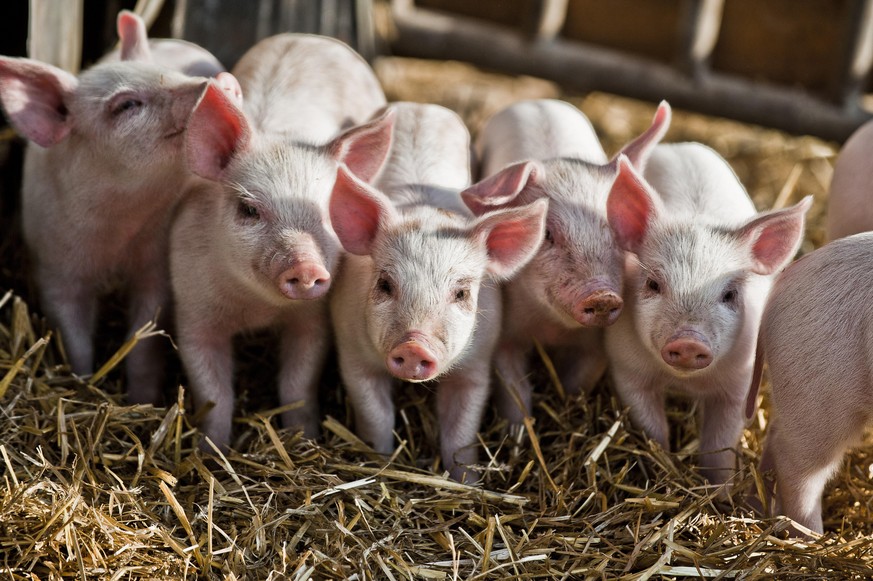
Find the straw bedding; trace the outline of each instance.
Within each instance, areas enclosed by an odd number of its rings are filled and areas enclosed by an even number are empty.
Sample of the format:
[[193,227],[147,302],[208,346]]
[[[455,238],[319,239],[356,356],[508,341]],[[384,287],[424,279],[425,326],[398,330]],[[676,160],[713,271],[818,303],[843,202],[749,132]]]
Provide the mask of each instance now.
[[[59,345],[34,309],[18,229],[7,211],[0,239],[0,290],[0,312],[0,579],[483,579],[522,578],[586,579],[731,578],[868,578],[873,565],[871,459],[865,450],[853,453],[825,494],[825,536],[813,543],[787,539],[785,518],[755,518],[746,499],[757,496],[761,480],[756,472],[767,415],[767,400],[743,437],[732,500],[723,499],[697,475],[695,409],[682,399],[671,402],[674,454],[664,453],[632,428],[606,381],[587,397],[567,398],[551,377],[546,358],[538,366],[534,419],[519,433],[510,432],[489,412],[481,436],[483,484],[473,487],[451,482],[439,469],[432,401],[425,386],[398,390],[397,451],[387,460],[374,454],[344,426],[348,412],[334,372],[325,374],[323,437],[316,443],[280,430],[272,391],[274,364],[260,354],[269,337],[243,352],[234,452],[209,456],[196,451],[193,413],[183,388],[169,392],[167,407],[125,405],[117,350],[128,348],[110,337],[103,341],[107,366],[86,381],[70,376]],[[822,216],[835,148],[832,144],[678,112],[667,140],[703,140],[729,159],[761,209],[790,203],[811,192],[816,198],[803,252],[822,244]],[[385,58],[376,64],[391,99],[433,100],[459,111],[475,132],[489,114],[514,99],[561,95],[549,82],[491,76],[456,63],[425,63]],[[565,96],[590,116],[609,154],[649,125],[654,106],[600,95]],[[4,208],[15,208],[14,192],[3,190]],[[111,325],[100,333],[117,336]]]

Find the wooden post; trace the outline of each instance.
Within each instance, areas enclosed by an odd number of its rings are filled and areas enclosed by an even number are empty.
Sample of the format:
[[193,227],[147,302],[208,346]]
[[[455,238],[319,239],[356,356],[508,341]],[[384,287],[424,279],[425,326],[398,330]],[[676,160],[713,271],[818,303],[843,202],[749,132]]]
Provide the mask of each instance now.
[[28,46],[28,57],[51,64],[75,74],[80,70],[82,57],[83,0],[30,0],[30,16]]
[[723,12],[724,0],[686,0],[683,4],[683,16],[680,21],[680,54],[678,55],[679,67],[694,78],[701,78],[708,73],[709,60],[718,38]]

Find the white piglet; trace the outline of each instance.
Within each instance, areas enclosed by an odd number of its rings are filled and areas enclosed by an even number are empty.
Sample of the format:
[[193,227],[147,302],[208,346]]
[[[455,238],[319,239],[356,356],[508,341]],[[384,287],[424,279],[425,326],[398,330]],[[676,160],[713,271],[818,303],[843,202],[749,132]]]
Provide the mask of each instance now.
[[[777,279],[765,310],[760,332],[760,349],[768,362],[771,387],[771,415],[760,468],[763,473],[775,467],[780,512],[813,531],[823,532],[822,494],[827,481],[835,474],[846,451],[863,441],[864,429],[873,419],[873,323],[870,316],[873,303],[873,233],[862,233],[832,242],[792,263]],[[759,377],[755,377],[750,394],[750,412],[753,408]]]
[[774,276],[793,256],[801,241],[805,214],[811,203],[811,197],[785,210],[757,214],[749,196],[727,163],[711,149],[696,143],[656,146],[643,179],[624,158],[619,163],[619,173],[607,203],[608,219],[620,246],[634,256],[627,261],[625,313],[605,334],[614,385],[624,404],[629,406],[632,422],[669,451],[669,433],[664,400],[667,389],[675,389],[698,400],[700,407],[700,466],[705,477],[714,484],[726,483],[735,464],[735,450],[744,422],[743,410],[755,358],[755,347],[761,313]]
[[[172,212],[190,176],[184,165],[184,138],[189,116],[206,88],[208,79],[188,76],[151,60],[143,22],[128,12],[118,16],[122,60],[99,64],[77,76],[35,60],[0,57],[0,100],[15,130],[31,141],[26,154],[22,192],[23,233],[32,258],[42,306],[52,325],[60,329],[73,371],[82,375],[93,371],[94,337],[99,297],[112,285],[127,285],[131,333],[168,308],[169,292],[167,261],[167,233]],[[125,360],[130,402],[160,402],[164,358],[157,338],[141,341]]]
[[[503,333],[494,361],[502,384],[495,397],[501,415],[517,425],[532,411],[528,359],[537,341],[550,352],[564,387],[571,393],[589,392],[606,370],[606,357],[603,348],[603,328],[615,322],[622,310],[623,253],[614,240],[606,220],[606,200],[618,169],[616,160],[609,162],[588,119],[572,105],[554,99],[517,102],[494,116],[485,126],[479,141],[484,175],[489,176],[461,194],[476,216],[497,208],[520,206],[542,198],[550,202],[545,234],[536,256],[504,289]],[[650,150],[662,138],[670,123],[670,107],[662,102],[649,129],[622,150],[639,169],[644,167]]]
[[497,210],[474,220],[462,202],[458,192],[469,184],[469,133],[455,113],[436,105],[398,104],[391,106],[397,117],[391,154],[374,186],[368,186],[341,166],[330,206],[332,224],[348,253],[330,303],[339,356],[341,375],[353,407],[357,433],[383,454],[393,450],[394,408],[391,391],[396,378],[408,382],[436,381],[436,403],[440,429],[440,445],[442,462],[456,480],[476,481],[478,473],[468,466],[478,458],[473,447],[489,392],[492,354],[500,329],[500,295],[495,281],[513,276],[533,255],[542,237],[547,203],[543,200],[520,208]]
[[207,180],[189,192],[171,232],[171,274],[177,313],[177,342],[198,410],[213,405],[202,419],[201,430],[220,448],[230,445],[234,404],[232,338],[241,332],[269,328],[278,329],[280,338],[279,404],[300,404],[283,413],[283,425],[302,429],[308,438],[318,434],[317,386],[330,339],[326,297],[339,262],[340,245],[329,223],[328,204],[340,161],[368,180],[379,170],[389,149],[392,124],[390,115],[340,133],[341,129],[370,118],[386,102],[374,75],[362,58],[337,40],[309,35],[282,34],[264,40],[247,52],[234,70],[243,89],[245,112],[232,94],[211,85],[193,113],[188,134],[187,157],[191,170]]

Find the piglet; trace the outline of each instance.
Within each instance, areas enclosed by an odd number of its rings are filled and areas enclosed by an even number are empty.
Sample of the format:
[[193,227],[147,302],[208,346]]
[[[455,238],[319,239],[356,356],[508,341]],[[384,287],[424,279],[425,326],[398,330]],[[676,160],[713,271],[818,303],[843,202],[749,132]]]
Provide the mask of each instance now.
[[[184,164],[183,145],[188,119],[207,84],[207,79],[190,77],[151,61],[144,27],[129,25],[129,16],[119,16],[123,60],[98,64],[76,77],[60,69],[29,59],[0,57],[0,100],[14,128],[32,142],[26,152],[22,192],[23,234],[31,256],[42,305],[52,325],[60,329],[73,372],[91,373],[94,355],[93,336],[100,297],[109,286],[120,283],[128,288],[130,330],[136,330],[160,313],[166,313],[168,304],[167,233],[171,212],[189,176]],[[129,401],[159,403],[164,362],[157,338],[140,342],[126,360]]]
[[[606,200],[617,172],[617,161],[609,162],[588,119],[572,105],[554,99],[517,102],[494,116],[484,128],[479,143],[484,175],[490,176],[461,193],[464,201],[476,215],[501,207],[517,207],[542,198],[550,201],[546,230],[535,258],[504,288],[503,332],[494,361],[503,386],[494,393],[500,414],[516,425],[532,410],[528,359],[537,341],[550,353],[565,389],[573,394],[590,391],[606,370],[606,357],[603,348],[603,328],[614,323],[622,311],[623,252],[616,244],[606,221]],[[671,112],[667,102],[660,104],[650,128],[621,151],[640,169],[644,167],[652,147],[661,140],[669,125]]]
[[755,360],[755,345],[762,310],[774,276],[793,256],[801,241],[805,213],[812,203],[809,197],[792,207],[779,211],[757,214],[749,196],[727,163],[711,149],[695,143],[656,146],[643,179],[626,159],[620,158],[618,177],[607,202],[608,221],[621,248],[634,255],[627,262],[624,315],[605,334],[614,386],[624,404],[628,406],[633,423],[669,451],[668,426],[664,406],[665,391],[673,388],[698,400],[700,407],[700,464],[703,475],[714,484],[725,483],[735,464],[734,450],[744,425],[743,408]]
[[[813,531],[823,532],[822,495],[825,485],[837,471],[846,451],[862,442],[864,429],[873,418],[873,370],[870,365],[873,348],[873,327],[869,316],[873,302],[873,273],[870,268],[873,258],[873,233],[863,233],[836,240],[796,261],[777,278],[764,313],[760,335],[760,349],[769,366],[771,389],[771,415],[760,468],[762,474],[775,467],[779,512]],[[747,410],[752,411],[760,377],[755,376]]]
[[854,234],[873,230],[873,164],[869,163],[873,155],[873,122],[868,122],[859,128],[844,145],[836,159],[828,197],[827,220],[827,240],[834,240]]
[[469,134],[456,114],[439,106],[405,103],[391,106],[396,113],[395,136],[390,156],[373,188],[341,166],[330,204],[331,221],[343,246],[348,253],[330,303],[342,377],[354,410],[357,433],[379,452],[388,454],[393,448],[394,407],[391,390],[395,379],[410,382],[435,381],[442,462],[455,480],[476,481],[479,473],[469,467],[478,458],[474,446],[489,391],[491,358],[500,330],[500,295],[495,281],[508,279],[532,257],[542,238],[547,202],[543,199],[523,207],[495,210],[473,220],[458,193],[469,184]]
[[283,413],[283,425],[302,429],[308,438],[318,433],[317,385],[331,335],[325,297],[332,284],[339,261],[340,245],[329,223],[328,204],[340,161],[366,181],[377,173],[389,151],[392,126],[390,114],[337,135],[342,127],[368,119],[386,101],[371,70],[357,54],[337,41],[316,36],[284,34],[265,39],[245,54],[236,69],[243,92],[245,112],[231,94],[211,85],[193,113],[187,138],[187,157],[190,170],[207,181],[189,191],[171,232],[171,275],[177,314],[177,342],[197,409],[213,406],[202,418],[201,431],[220,447],[229,446],[234,403],[232,338],[243,331],[276,328],[280,336],[279,402],[283,405],[302,404]]

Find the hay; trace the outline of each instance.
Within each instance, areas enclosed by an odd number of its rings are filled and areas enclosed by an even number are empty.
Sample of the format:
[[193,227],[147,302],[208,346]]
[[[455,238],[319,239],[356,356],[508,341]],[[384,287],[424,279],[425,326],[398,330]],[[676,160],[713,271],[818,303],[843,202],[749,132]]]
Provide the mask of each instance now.
[[[667,454],[636,432],[605,384],[588,397],[568,398],[551,380],[547,360],[540,368],[534,416],[521,433],[510,432],[489,412],[480,436],[483,483],[474,487],[454,482],[439,470],[435,439],[437,427],[426,388],[410,388],[399,393],[396,451],[389,460],[376,455],[344,425],[348,412],[341,398],[331,402],[335,381],[325,385],[327,415],[319,443],[277,429],[279,410],[242,397],[233,452],[208,455],[198,452],[188,399],[181,388],[167,408],[124,405],[117,366],[122,358],[108,355],[100,376],[80,380],[68,372],[57,340],[20,297],[7,292],[0,303],[0,579],[502,579],[506,578],[601,579],[717,578],[724,579],[868,578],[873,563],[871,462],[866,451],[855,452],[825,496],[827,534],[812,543],[787,539],[785,518],[756,519],[744,499],[760,495],[761,482],[756,470],[767,413],[766,402],[743,438],[731,500],[725,500],[696,473],[695,409],[680,401],[670,408],[675,453]],[[834,148],[821,142],[679,113],[670,138],[694,138],[713,144],[733,162],[761,208],[814,193],[820,209]],[[591,117],[611,151],[650,121],[653,106],[596,95],[573,98]],[[393,98],[404,97],[404,61],[386,59],[379,68]],[[240,370],[253,385],[272,386],[273,379],[258,362]],[[23,289],[25,274],[18,272],[0,287]],[[419,79],[418,88],[433,101],[442,93]],[[12,228],[0,248],[21,248]],[[493,75],[473,82],[494,92]],[[471,112],[478,101],[465,93],[465,106]],[[505,98],[491,96],[483,104],[502,102]],[[821,213],[812,217],[814,234]],[[807,249],[820,244],[811,236]]]

